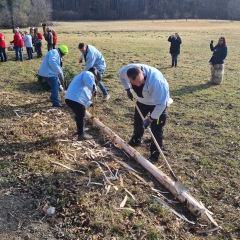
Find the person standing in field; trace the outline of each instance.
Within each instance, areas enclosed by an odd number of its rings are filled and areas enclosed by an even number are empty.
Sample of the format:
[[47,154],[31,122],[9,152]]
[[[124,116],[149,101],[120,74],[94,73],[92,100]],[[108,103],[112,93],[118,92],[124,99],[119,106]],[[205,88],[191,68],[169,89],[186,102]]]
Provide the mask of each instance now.
[[46,28],[47,32],[45,38],[45,39],[47,42],[47,50],[49,51],[53,49],[53,36],[52,32],[49,27]]
[[22,49],[24,45],[24,44],[21,34],[20,34],[18,29],[16,27],[14,30],[14,41],[13,39],[10,43],[14,44],[14,47],[16,56],[15,61],[18,61],[19,57],[22,62],[24,59],[22,51]]
[[23,37],[24,45],[26,48],[28,57],[27,60],[29,60],[33,59],[32,50],[32,38],[28,31],[26,29],[24,32],[25,36]]
[[42,37],[43,37],[39,30],[37,28],[36,33],[36,34],[34,38],[34,43],[35,49],[37,53],[37,57],[40,58],[42,57]]
[[171,67],[177,67],[178,65],[178,56],[180,53],[180,45],[182,42],[182,41],[178,33],[176,33],[172,35],[168,38],[168,41],[171,43],[170,48],[170,53],[172,57],[172,63]]
[[213,39],[210,43],[210,49],[213,53],[212,57],[210,58],[209,62],[211,65],[211,77],[209,82],[212,83],[219,85],[221,84],[223,80],[224,70],[224,61],[227,56],[228,50],[226,45],[226,41],[225,37],[220,37],[218,41],[218,43],[214,48],[213,43]]
[[[104,57],[102,55],[99,50],[97,50],[94,46],[90,45],[86,45],[85,43],[80,43],[78,46],[78,48],[82,54],[81,55],[79,61],[80,64],[82,64],[82,60],[84,59],[86,64],[85,68],[85,72],[86,71],[92,67],[96,67],[102,78],[103,73],[105,72],[106,64]],[[105,87],[102,82],[99,82],[99,87],[101,90],[103,94],[103,98],[102,101],[108,101],[110,98],[110,96],[107,91]]]
[[71,108],[75,115],[75,119],[77,127],[78,141],[87,140],[92,138],[92,136],[84,132],[84,124],[85,110],[86,112],[85,106],[92,107],[93,107],[93,103],[90,101],[94,94],[97,86],[101,80],[101,77],[99,72],[95,67],[91,67],[88,71],[85,71],[81,73],[74,77],[74,78],[70,84],[66,92],[65,99],[65,103],[69,106],[67,107]]
[[[118,75],[121,82],[126,92],[129,99],[133,100],[133,95],[131,89],[135,92],[138,97],[136,103],[140,110],[144,118],[150,113],[149,117],[143,121],[139,113],[135,107],[134,120],[134,131],[132,136],[128,144],[132,146],[139,146],[142,142],[142,137],[144,133],[144,129],[151,125],[151,130],[159,145],[162,149],[163,127],[165,126],[167,117],[166,110],[168,100],[170,99],[169,94],[169,86],[166,80],[162,74],[159,70],[153,67],[147,65],[141,64],[129,64],[119,70]],[[150,147],[150,155],[149,160],[153,163],[157,162],[160,154],[153,140],[152,139]]]
[[7,62],[6,47],[6,39],[4,34],[0,31],[0,54],[1,62]]
[[59,80],[60,78],[62,85],[64,82],[64,78],[63,71],[61,65],[62,57],[64,57],[68,52],[68,47],[65,45],[61,45],[58,49],[54,49],[48,52],[45,56],[42,62],[39,70],[38,75],[43,77],[46,82],[48,83],[51,88],[51,94],[50,98],[52,102],[52,107],[62,107],[58,94],[59,90]]
[[57,48],[56,47],[57,41],[57,35],[55,30],[52,30],[53,40],[53,49]]

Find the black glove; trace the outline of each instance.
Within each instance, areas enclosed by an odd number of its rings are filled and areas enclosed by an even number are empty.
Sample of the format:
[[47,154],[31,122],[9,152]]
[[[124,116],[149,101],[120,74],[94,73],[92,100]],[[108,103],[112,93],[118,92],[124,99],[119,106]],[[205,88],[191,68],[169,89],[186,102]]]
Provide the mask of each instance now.
[[144,121],[143,119],[143,126],[145,129],[150,126],[151,123],[149,119],[145,119]]
[[133,95],[130,89],[131,88],[127,89],[126,88],[128,98],[132,100],[133,100]]
[[92,103],[88,106],[90,107],[93,107],[94,105]]
[[97,95],[97,91],[94,91],[94,92],[93,96],[96,97]]
[[213,44],[213,40],[211,40],[211,44]]

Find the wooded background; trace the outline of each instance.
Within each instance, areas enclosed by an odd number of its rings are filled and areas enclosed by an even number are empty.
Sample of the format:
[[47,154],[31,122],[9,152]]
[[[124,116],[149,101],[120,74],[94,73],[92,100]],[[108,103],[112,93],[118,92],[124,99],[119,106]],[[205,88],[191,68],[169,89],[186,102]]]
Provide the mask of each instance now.
[[186,22],[189,18],[198,19],[219,19],[240,20],[240,0],[165,0],[0,0],[0,27],[4,28],[11,27],[16,23],[19,27],[32,26],[39,26],[41,22],[53,20],[53,21],[76,20],[117,20],[140,19],[177,19],[186,19]]

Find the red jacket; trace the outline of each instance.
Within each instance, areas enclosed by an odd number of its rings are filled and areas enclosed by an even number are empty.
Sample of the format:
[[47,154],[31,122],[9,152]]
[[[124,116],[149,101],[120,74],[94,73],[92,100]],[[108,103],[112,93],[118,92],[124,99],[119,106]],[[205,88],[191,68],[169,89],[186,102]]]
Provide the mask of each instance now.
[[56,45],[57,43],[57,36],[56,32],[53,32],[53,45]]
[[43,37],[41,33],[37,33],[37,36],[39,40],[42,40]]
[[18,32],[17,31],[14,35],[14,40],[9,43],[14,43],[14,47],[23,47],[24,46],[24,42],[23,42],[21,34]]
[[0,34],[0,48],[6,48],[6,44],[5,40],[6,40],[5,36],[1,33]]

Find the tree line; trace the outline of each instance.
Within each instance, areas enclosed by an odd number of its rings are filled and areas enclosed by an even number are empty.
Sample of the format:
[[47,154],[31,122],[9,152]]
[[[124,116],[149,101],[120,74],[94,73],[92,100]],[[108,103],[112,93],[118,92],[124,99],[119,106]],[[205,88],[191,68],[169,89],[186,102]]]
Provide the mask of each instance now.
[[230,1],[222,0],[54,0],[52,2],[53,12],[52,16],[54,20],[116,20],[139,19],[184,19],[192,18],[201,19],[221,19],[240,20],[240,0],[228,0]]
[[0,27],[12,27],[16,22],[19,27],[26,26],[39,26],[41,22],[53,20],[53,21],[74,20],[110,20],[155,19],[187,19],[191,18],[200,19],[219,19],[240,20],[240,0],[165,0],[0,0]]

